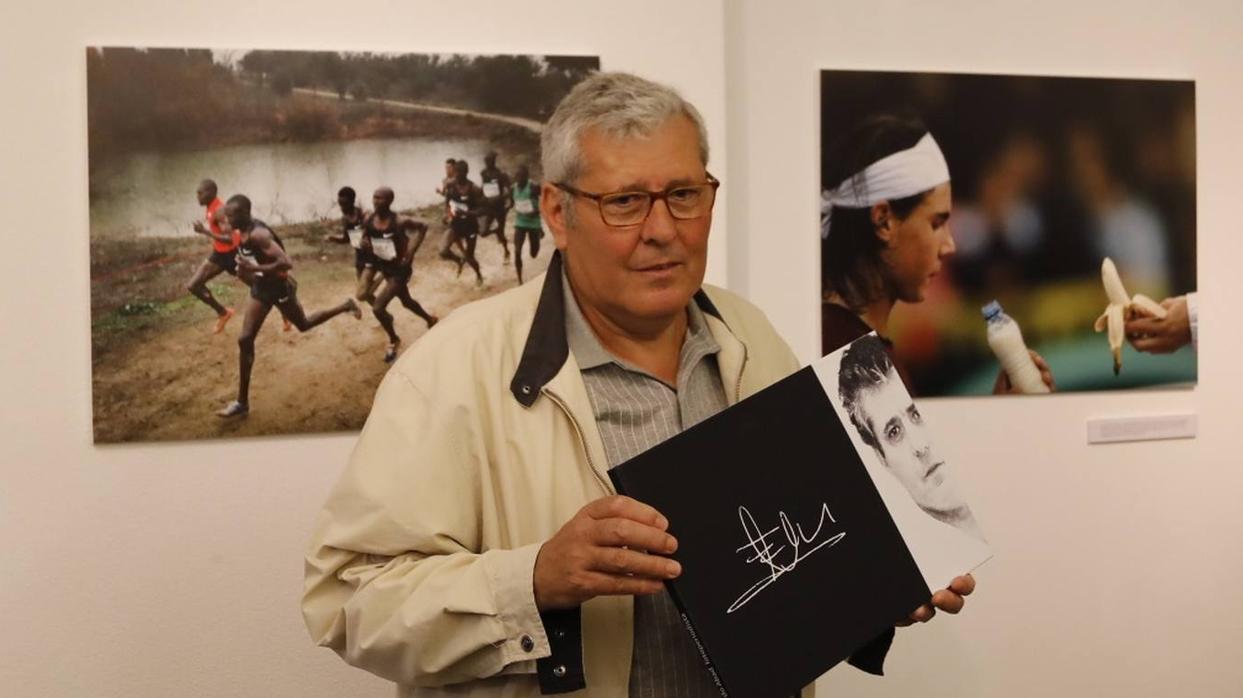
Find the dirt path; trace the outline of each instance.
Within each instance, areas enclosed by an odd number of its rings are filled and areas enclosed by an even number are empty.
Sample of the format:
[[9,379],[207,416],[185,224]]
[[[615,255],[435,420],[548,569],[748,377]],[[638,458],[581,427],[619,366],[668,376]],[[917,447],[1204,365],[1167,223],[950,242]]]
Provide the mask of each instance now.
[[[134,339],[110,350],[95,363],[92,385],[96,443],[322,432],[359,429],[364,422],[378,384],[389,366],[381,361],[388,339],[367,308],[360,321],[345,313],[306,333],[282,332],[279,314],[272,312],[259,335],[251,393],[251,414],[245,418],[223,421],[213,413],[235,396],[237,380],[237,337],[242,323],[239,313],[220,335],[211,335],[213,315],[197,302],[180,312],[193,315],[193,322],[170,322],[162,329],[135,333]],[[442,317],[463,304],[517,285],[513,266],[502,264],[502,252],[494,237],[479,239],[478,254],[487,283],[478,289],[469,268],[457,279],[454,265],[436,257],[442,233],[432,232],[417,256],[411,294],[431,312]],[[308,313],[340,302],[353,293],[353,264],[324,258],[297,261],[293,274],[299,279],[299,298]],[[426,332],[425,323],[395,302],[389,308],[406,349]],[[538,259],[525,261],[524,274],[528,280],[545,269],[553,247],[546,235]]]
[[[514,116],[481,112],[458,108],[386,99],[380,99],[370,98],[368,102],[399,108],[460,116],[471,116],[483,119],[506,123],[522,127],[538,134],[542,128],[542,123],[536,120]],[[305,88],[294,88],[294,93],[324,98],[339,99],[339,95],[335,92]]]

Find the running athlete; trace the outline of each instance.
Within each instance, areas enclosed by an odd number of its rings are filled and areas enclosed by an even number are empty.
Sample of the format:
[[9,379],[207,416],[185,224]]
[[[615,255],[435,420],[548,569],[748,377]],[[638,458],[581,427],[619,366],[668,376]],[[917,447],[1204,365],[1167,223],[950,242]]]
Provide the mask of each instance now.
[[[482,190],[467,178],[469,167],[463,159],[455,162],[455,180],[449,184],[446,198],[449,223],[449,230],[440,252],[440,257],[457,262],[459,276],[464,265],[468,263],[477,275],[477,285],[482,286],[483,282],[480,266],[474,255],[479,229],[478,216],[483,213],[484,196]],[[455,242],[461,247],[461,256],[456,255],[451,249]]]
[[340,235],[329,235],[325,237],[327,241],[351,245],[354,251],[356,275],[356,299],[370,305],[375,299],[375,291],[383,280],[376,277],[372,255],[363,248],[364,236],[363,226],[367,216],[365,211],[356,204],[356,192],[352,187],[346,186],[339,190],[337,199],[342,215],[341,223],[342,229]]
[[[412,267],[415,254],[426,238],[427,224],[411,220],[403,220],[392,209],[395,194],[391,188],[381,187],[375,191],[373,198],[373,211],[364,223],[365,237],[364,245],[371,253],[376,270],[384,275],[385,281],[372,305],[373,313],[388,336],[390,342],[384,356],[385,363],[396,359],[401,340],[395,331],[393,317],[387,310],[387,306],[396,296],[404,307],[424,320],[430,328],[438,322],[438,318],[430,314],[410,295],[408,284],[412,276]],[[407,231],[412,231],[415,238],[412,242]]]
[[515,210],[514,239],[514,261],[519,283],[523,283],[522,264],[522,252],[524,241],[529,240],[530,255],[533,260],[538,255],[540,243],[543,233],[538,204],[540,193],[540,184],[529,180],[529,168],[523,164],[516,171],[515,182],[510,191],[510,206]]
[[301,332],[305,332],[340,314],[349,312],[357,319],[361,317],[361,310],[352,297],[332,308],[307,315],[296,297],[297,284],[290,274],[292,263],[279,238],[266,224],[251,217],[251,201],[241,194],[230,197],[226,206],[226,214],[230,225],[240,234],[237,249],[237,274],[250,285],[250,298],[245,310],[242,330],[239,336],[239,385],[237,398],[216,413],[222,417],[245,416],[249,411],[249,384],[255,357],[255,338],[273,306]]
[[452,158],[448,158],[445,162],[445,176],[440,184],[435,191],[436,195],[447,196],[448,186],[455,178],[455,169],[456,159]]
[[210,179],[205,179],[197,186],[196,195],[199,204],[206,207],[204,220],[193,222],[193,232],[209,237],[212,242],[212,252],[201,264],[185,287],[188,292],[213,309],[218,316],[212,333],[218,334],[235,313],[234,309],[225,307],[216,300],[206,283],[223,272],[236,275],[234,254],[237,244],[237,236],[229,226],[224,210],[224,204],[218,197],[217,183]]
[[505,227],[510,205],[510,194],[511,184],[509,176],[496,166],[497,152],[491,151],[485,157],[485,167],[480,174],[482,190],[485,198],[482,230],[480,235],[487,236],[495,232],[504,250],[504,261],[509,262],[510,253],[505,231]]

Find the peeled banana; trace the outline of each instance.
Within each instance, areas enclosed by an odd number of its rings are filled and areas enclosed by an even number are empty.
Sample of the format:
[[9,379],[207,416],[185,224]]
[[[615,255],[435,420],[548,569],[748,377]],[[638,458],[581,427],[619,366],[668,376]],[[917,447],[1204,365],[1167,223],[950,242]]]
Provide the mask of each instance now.
[[1104,313],[1095,321],[1094,328],[1097,333],[1108,329],[1108,338],[1113,360],[1114,375],[1120,374],[1122,349],[1125,322],[1133,317],[1137,309],[1158,319],[1166,317],[1168,311],[1157,302],[1142,294],[1136,294],[1132,297],[1128,296],[1115,265],[1111,259],[1107,257],[1102,262],[1102,280],[1109,303]]

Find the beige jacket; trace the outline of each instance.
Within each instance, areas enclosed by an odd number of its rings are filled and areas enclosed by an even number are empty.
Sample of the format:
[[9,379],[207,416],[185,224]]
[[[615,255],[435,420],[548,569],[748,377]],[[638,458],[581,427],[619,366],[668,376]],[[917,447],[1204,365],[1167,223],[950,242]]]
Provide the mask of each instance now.
[[[349,663],[396,682],[399,696],[538,696],[543,679],[549,692],[573,688],[579,652],[586,689],[574,695],[627,698],[632,642],[632,597],[598,597],[581,608],[581,642],[574,640],[580,623],[576,616],[565,643],[562,629],[546,632],[531,589],[538,548],[588,501],[616,493],[606,473],[607,461],[579,369],[566,347],[559,261],[555,258],[545,278],[459,309],[409,349],[384,378],[351,460],[318,518],[307,560],[303,615],[314,641],[335,651]],[[796,371],[797,359],[758,309],[726,290],[707,288],[695,297],[721,350],[718,361],[730,404]]]

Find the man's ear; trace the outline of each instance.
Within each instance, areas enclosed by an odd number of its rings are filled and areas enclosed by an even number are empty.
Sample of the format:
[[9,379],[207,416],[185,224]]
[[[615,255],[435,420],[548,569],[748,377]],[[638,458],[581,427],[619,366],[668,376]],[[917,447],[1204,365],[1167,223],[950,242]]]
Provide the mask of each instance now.
[[566,199],[561,190],[549,183],[542,183],[540,192],[539,209],[544,221],[548,226],[552,234],[554,243],[558,250],[564,251],[568,240],[568,212],[565,205]]
[[883,201],[872,206],[870,212],[870,216],[878,238],[886,243],[891,242],[894,229],[896,224],[891,207],[887,201]]

